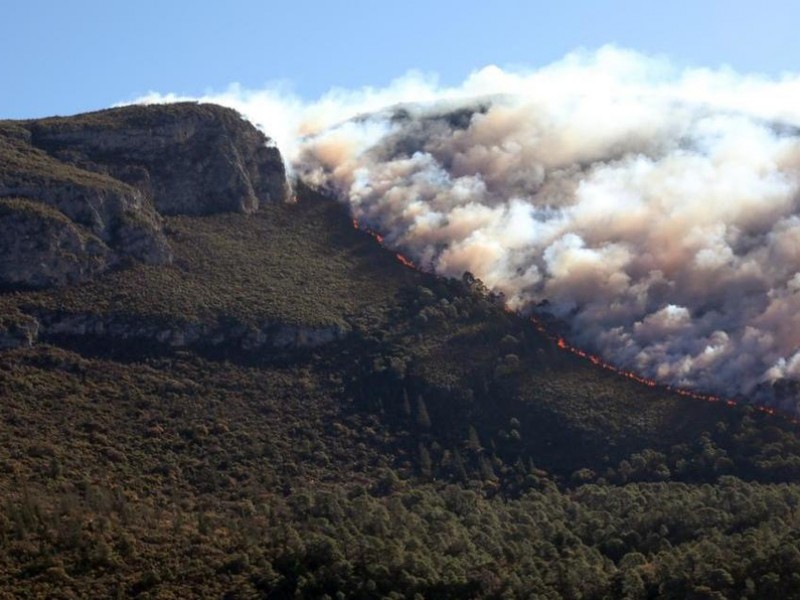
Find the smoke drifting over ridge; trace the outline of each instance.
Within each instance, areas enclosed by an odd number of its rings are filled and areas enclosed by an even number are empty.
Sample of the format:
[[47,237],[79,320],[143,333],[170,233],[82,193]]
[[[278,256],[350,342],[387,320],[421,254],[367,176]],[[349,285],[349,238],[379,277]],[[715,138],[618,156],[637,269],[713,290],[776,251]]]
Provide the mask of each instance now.
[[[558,63],[530,73],[508,73],[492,66],[477,72],[458,88],[438,88],[434,82],[411,76],[381,91],[336,92],[311,105],[270,92],[251,94],[236,91],[203,99],[233,105],[275,137],[299,176],[334,190],[349,203],[355,218],[384,234],[387,243],[438,274],[459,277],[468,269],[494,290],[502,291],[513,308],[525,310],[547,299],[547,309],[571,325],[571,341],[622,367],[662,382],[732,395],[765,391],[768,383],[783,379],[800,380],[800,75],[771,80],[723,71],[677,70],[667,62],[612,48],[570,55]],[[284,125],[271,130],[270,121]]]

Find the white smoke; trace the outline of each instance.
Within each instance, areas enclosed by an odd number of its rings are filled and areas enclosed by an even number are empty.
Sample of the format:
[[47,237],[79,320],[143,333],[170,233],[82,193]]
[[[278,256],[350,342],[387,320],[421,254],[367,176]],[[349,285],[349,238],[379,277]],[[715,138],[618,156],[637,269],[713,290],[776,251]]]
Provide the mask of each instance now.
[[609,47],[593,53],[577,52],[550,66],[527,73],[511,73],[492,66],[476,72],[459,88],[438,88],[434,79],[413,75],[397,81],[386,90],[336,91],[311,104],[281,93],[232,91],[202,99],[234,106],[274,136],[300,176],[338,192],[358,219],[385,234],[387,242],[438,274],[459,277],[466,269],[506,296],[511,307],[524,310],[547,299],[549,310],[571,325],[571,340],[618,365],[666,383],[732,395],[752,393],[760,383],[800,377],[800,76],[787,75],[777,80],[737,74],[729,70],[677,69],[668,62]]

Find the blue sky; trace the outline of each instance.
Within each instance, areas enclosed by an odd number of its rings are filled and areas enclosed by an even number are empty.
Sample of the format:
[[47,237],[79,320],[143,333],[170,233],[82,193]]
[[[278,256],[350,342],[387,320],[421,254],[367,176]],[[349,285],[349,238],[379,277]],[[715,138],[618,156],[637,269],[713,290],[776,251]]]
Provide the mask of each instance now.
[[304,0],[284,1],[230,0],[226,2],[140,0],[136,2],[28,0],[5,3],[2,12],[4,25],[0,43],[0,118],[20,118],[72,113],[104,107],[154,91],[193,95],[222,90],[235,82],[255,90],[281,81],[303,98],[313,99],[332,87],[381,86],[412,69],[438,74],[443,84],[456,84],[472,71],[486,65],[535,68],[549,63],[579,47],[591,49],[610,43],[649,54],[665,55],[681,65],[716,67],[727,64],[738,71],[774,75],[800,69],[800,47],[795,32],[800,19],[800,2],[730,0],[651,2],[624,0],[539,2],[516,0],[452,1]]

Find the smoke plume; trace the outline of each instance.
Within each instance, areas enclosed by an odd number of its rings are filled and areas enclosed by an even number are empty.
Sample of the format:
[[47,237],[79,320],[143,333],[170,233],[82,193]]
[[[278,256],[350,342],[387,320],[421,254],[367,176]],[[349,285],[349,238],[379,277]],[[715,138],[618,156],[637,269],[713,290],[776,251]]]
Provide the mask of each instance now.
[[458,277],[468,270],[505,296],[512,309],[529,310],[547,300],[546,309],[570,326],[569,341],[603,357],[606,361],[665,383],[728,395],[758,395],[766,402],[774,381],[800,380],[800,75],[776,79],[738,75],[730,70],[677,69],[668,62],[612,47],[592,53],[577,52],[548,67],[522,74],[489,67],[476,72],[457,88],[439,87],[433,79],[411,74],[384,90],[336,91],[311,104],[278,92],[247,93],[237,89],[205,99],[233,105],[275,137],[299,177],[336,192],[359,221],[384,234],[386,242],[437,274]]

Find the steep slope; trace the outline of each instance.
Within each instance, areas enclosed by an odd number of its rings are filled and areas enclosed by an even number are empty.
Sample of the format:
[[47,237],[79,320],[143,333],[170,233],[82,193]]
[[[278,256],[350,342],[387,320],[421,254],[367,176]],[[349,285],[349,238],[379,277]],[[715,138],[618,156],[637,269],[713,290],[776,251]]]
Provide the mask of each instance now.
[[[89,171],[65,164],[32,145],[30,131],[20,122],[1,122],[0,127],[0,197],[25,199],[30,203],[23,205],[5,202],[4,255],[3,270],[0,274],[0,287],[44,287],[83,280],[100,270],[105,270],[117,262],[114,252],[153,264],[169,262],[170,253],[162,234],[158,215],[140,191],[104,174]],[[39,219],[40,234],[36,236],[47,247],[46,239],[59,235],[59,223],[64,224],[64,219],[53,219],[54,210],[70,222],[70,228],[100,241],[100,253],[73,244],[65,248],[51,247],[51,259],[56,261],[69,253],[77,255],[72,268],[62,262],[62,269],[51,272],[51,260],[44,260],[45,268],[41,268],[41,256],[34,255],[42,250],[31,246],[26,240],[35,233],[31,228],[32,212],[28,209],[32,200],[51,208],[49,212],[39,211],[39,215],[52,217]],[[102,260],[87,271],[81,268],[92,255]]]
[[[448,598],[553,597],[792,597],[800,564],[794,515],[800,502],[800,445],[791,422],[746,408],[703,402],[615,375],[562,350],[528,320],[508,312],[473,277],[445,281],[410,269],[353,222],[336,201],[298,184],[296,203],[263,203],[256,212],[162,216],[164,238],[175,258],[168,264],[138,263],[63,287],[0,293],[0,325],[16,346],[0,352],[0,568],[0,596],[270,597]],[[50,210],[24,199],[18,210]]]
[[131,106],[64,118],[49,118],[26,123],[33,145],[64,162],[91,171],[107,174],[140,190],[150,199],[160,214],[208,214],[222,212],[255,212],[261,204],[285,200],[288,192],[284,169],[279,152],[264,135],[233,110],[214,105],[189,103],[167,105]]
[[167,106],[118,108],[73,117],[0,122],[0,194],[4,232],[0,268],[0,288],[42,288],[87,280],[98,273],[121,265],[126,257],[148,264],[166,264],[173,258],[162,230],[161,214],[206,214],[220,212],[254,212],[262,204],[286,200],[288,188],[280,155],[263,134],[228,108],[187,103]]
[[[747,577],[772,573],[771,559],[792,540],[771,535],[764,519],[789,519],[798,488],[737,481],[726,474],[768,481],[796,481],[799,444],[787,423],[765,415],[696,401],[615,377],[558,349],[527,321],[503,312],[474,281],[442,281],[410,270],[353,225],[337,204],[301,188],[299,201],[253,216],[178,217],[167,220],[176,261],[102,276],[96,282],[54,291],[4,296],[22,311],[59,300],[84,312],[92,305],[133,322],[224,314],[233,322],[269,317],[313,324],[339,319],[351,325],[349,334],[310,350],[296,344],[277,349],[243,347],[237,339],[184,345],[143,337],[126,343],[107,330],[45,335],[36,345],[0,354],[0,393],[5,411],[0,433],[0,485],[7,502],[0,510],[3,538],[2,588],[22,597],[72,591],[79,594],[319,597],[328,592],[367,598],[398,592],[435,597],[522,597],[533,590],[556,597],[614,597],[622,592],[620,577],[643,576],[653,589],[672,579],[672,597],[683,597],[705,581],[739,590]],[[684,576],[691,555],[704,556],[701,539],[720,535],[695,584]],[[752,556],[731,537],[744,529],[761,540],[762,554]],[[652,556],[659,571],[639,571],[638,556]],[[720,567],[735,574],[718,582]],[[261,240],[266,249],[244,251]],[[198,296],[203,275],[209,289]]]

